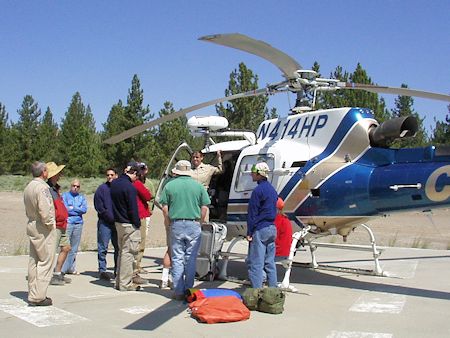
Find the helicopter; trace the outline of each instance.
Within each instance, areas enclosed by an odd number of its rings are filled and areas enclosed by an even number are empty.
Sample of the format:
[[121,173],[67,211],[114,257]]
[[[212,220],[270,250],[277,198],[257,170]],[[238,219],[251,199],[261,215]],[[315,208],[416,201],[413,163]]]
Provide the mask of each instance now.
[[[262,41],[238,33],[203,36],[199,40],[233,48],[261,57],[278,67],[284,77],[282,81],[254,90],[207,101],[178,111],[125,131],[106,140],[110,144],[119,142],[155,126],[208,106],[245,97],[291,92],[297,95],[296,103],[287,116],[262,121],[256,133],[229,129],[227,119],[219,116],[193,116],[187,122],[192,135],[205,137],[204,155],[213,157],[219,150],[223,157],[224,171],[221,176],[213,178],[210,186],[212,199],[210,219],[225,225],[229,239],[234,239],[223,256],[225,262],[220,273],[222,278],[226,278],[226,264],[234,244],[246,234],[247,205],[256,183],[252,181],[250,173],[253,164],[263,161],[270,167],[269,180],[285,203],[284,211],[297,231],[293,235],[290,256],[284,264],[286,271],[282,286],[288,288],[293,257],[300,243],[308,242],[311,250],[312,267],[318,268],[314,253],[317,247],[314,241],[321,237],[338,234],[345,240],[357,226],[363,226],[369,233],[375,265],[374,274],[380,275],[384,274],[378,262],[379,253],[373,233],[365,223],[371,219],[390,213],[446,207],[450,205],[450,145],[408,149],[388,148],[393,140],[414,136],[418,128],[417,120],[411,116],[396,118],[379,123],[370,109],[357,107],[342,107],[320,110],[315,109],[316,94],[322,91],[361,90],[370,92],[419,97],[450,102],[449,95],[404,88],[342,82],[336,79],[320,78],[315,71],[303,69],[297,61],[283,52]],[[156,194],[156,199],[170,175],[171,169],[179,159],[189,159],[192,151],[187,143],[182,143],[175,151],[165,171]],[[218,137],[234,138],[215,143]]]

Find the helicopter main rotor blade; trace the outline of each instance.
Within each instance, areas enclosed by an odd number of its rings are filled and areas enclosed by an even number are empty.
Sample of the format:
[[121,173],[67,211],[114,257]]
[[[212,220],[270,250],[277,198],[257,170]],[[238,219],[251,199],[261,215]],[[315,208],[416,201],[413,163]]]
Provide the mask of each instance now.
[[[234,100],[240,98],[257,96],[266,94],[270,94],[275,88],[271,87],[268,87],[236,94],[216,99],[211,100],[198,104],[189,107],[167,115],[161,117],[144,124],[134,127],[123,132],[119,134],[113,136],[105,140],[104,143],[111,144],[115,144],[145,131],[153,127],[158,125],[175,119],[184,116],[190,112],[209,106],[217,104],[222,102]],[[284,82],[281,83],[274,86],[276,86],[284,84]],[[276,89],[280,91],[283,89]]]
[[200,37],[199,40],[211,42],[221,45],[226,46],[244,51],[258,56],[265,59],[278,67],[287,79],[291,79],[297,77],[293,74],[298,70],[302,69],[301,65],[291,57],[283,52],[275,48],[263,41],[257,40],[238,33],[234,33],[230,34],[219,34]]
[[337,87],[341,89],[347,89],[364,90],[369,92],[378,93],[384,93],[398,95],[407,96],[420,97],[430,99],[446,101],[450,102],[450,95],[443,94],[424,91],[406,88],[381,86],[366,84],[354,83],[350,83],[338,82]]

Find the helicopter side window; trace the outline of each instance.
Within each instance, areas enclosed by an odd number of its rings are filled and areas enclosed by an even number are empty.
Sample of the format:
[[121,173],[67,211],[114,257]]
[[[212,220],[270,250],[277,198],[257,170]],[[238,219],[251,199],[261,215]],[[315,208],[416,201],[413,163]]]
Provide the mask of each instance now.
[[268,181],[271,182],[273,177],[272,173],[274,166],[273,154],[259,154],[257,155],[252,155],[244,157],[241,161],[238,171],[235,188],[236,192],[240,192],[252,190],[256,187],[257,183],[252,181],[251,173],[251,169],[254,164],[264,161],[268,164],[270,170],[269,174]]
[[291,167],[294,168],[298,168],[296,167],[302,168],[306,165],[307,161],[296,161],[292,163]]

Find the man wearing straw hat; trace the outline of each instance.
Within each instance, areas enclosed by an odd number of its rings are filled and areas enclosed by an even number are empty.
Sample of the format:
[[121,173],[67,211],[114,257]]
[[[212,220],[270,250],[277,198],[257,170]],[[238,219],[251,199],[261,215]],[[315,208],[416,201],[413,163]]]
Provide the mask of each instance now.
[[193,287],[196,267],[196,260],[200,244],[201,229],[200,224],[205,221],[207,210],[207,206],[210,202],[209,196],[203,186],[197,182],[190,176],[192,172],[190,162],[185,160],[179,160],[171,172],[176,176],[166,184],[161,194],[160,201],[166,224],[170,224],[170,232],[172,268],[172,272],[174,288],[174,293],[173,298],[177,300],[183,300],[185,291],[186,290]]
[[71,282],[70,278],[65,277],[61,271],[64,263],[71,248],[69,240],[66,234],[68,216],[68,212],[60,195],[60,187],[58,183],[65,165],[58,165],[54,162],[49,162],[46,164],[48,171],[48,180],[47,182],[50,187],[50,192],[52,196],[55,209],[56,227],[56,242],[55,253],[60,247],[60,251],[57,260],[54,273],[50,285],[64,285]]
[[55,235],[55,212],[52,198],[49,191],[49,187],[45,182],[48,176],[47,168],[45,162],[35,162],[32,164],[31,169],[33,179],[26,187],[24,191],[24,202],[27,219],[27,234],[30,240],[30,247],[28,269],[28,301],[31,306],[49,306],[53,304],[51,298],[46,297],[47,291],[51,278],[54,259]]

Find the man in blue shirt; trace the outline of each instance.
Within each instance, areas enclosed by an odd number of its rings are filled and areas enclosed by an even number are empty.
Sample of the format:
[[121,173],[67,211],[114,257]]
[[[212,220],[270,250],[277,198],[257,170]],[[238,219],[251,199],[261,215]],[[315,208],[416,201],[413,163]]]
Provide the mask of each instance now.
[[277,192],[267,180],[269,171],[268,163],[260,162],[252,167],[251,173],[253,181],[257,182],[257,186],[252,193],[248,206],[247,227],[247,239],[249,242],[249,249],[247,261],[249,278],[253,288],[261,288],[263,283],[263,269],[266,273],[269,287],[277,287],[277,279],[275,261],[275,249],[276,229],[274,222],[276,215],[276,205],[278,197]]
[[[117,231],[115,227],[113,208],[110,191],[111,182],[118,177],[115,168],[108,168],[106,171],[106,182],[100,185],[97,189],[94,196],[94,205],[98,215],[97,230],[98,262],[99,277],[100,279],[109,281],[115,278],[118,262],[119,249],[117,235]],[[107,271],[107,265],[106,258],[108,250],[108,247],[110,240],[114,248],[114,275],[108,272]]]

